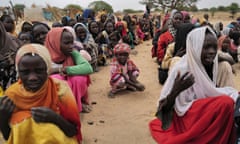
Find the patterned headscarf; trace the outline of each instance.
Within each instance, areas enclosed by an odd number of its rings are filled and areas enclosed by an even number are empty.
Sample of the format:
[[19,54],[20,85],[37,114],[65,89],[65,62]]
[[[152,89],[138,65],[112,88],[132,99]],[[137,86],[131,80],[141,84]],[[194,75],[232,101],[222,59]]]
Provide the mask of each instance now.
[[129,45],[125,43],[120,43],[116,45],[115,45],[114,49],[114,53],[115,55],[121,53],[128,53],[129,54],[130,53],[130,49],[131,49]]
[[39,55],[44,61],[46,63],[47,67],[47,73],[50,74],[51,64],[51,58],[48,50],[45,46],[38,44],[27,44],[20,47],[20,48],[17,52],[16,57],[16,61],[15,65],[16,67],[16,71],[18,71],[18,66],[19,62],[23,56],[27,54],[32,54],[30,55],[35,56],[35,54]]

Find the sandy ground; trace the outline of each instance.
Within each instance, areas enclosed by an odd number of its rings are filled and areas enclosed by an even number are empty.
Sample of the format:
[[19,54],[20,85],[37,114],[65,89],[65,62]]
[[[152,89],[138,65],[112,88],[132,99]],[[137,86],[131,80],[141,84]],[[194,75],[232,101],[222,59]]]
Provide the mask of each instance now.
[[[93,109],[91,113],[87,114],[81,114],[81,118],[83,138],[83,144],[155,144],[149,132],[148,124],[150,120],[154,119],[154,114],[156,110],[157,101],[162,87],[158,82],[157,71],[157,65],[154,58],[152,60],[150,51],[152,46],[151,41],[147,41],[142,44],[136,47],[134,51],[138,53],[136,55],[132,54],[130,56],[134,61],[141,71],[139,79],[145,86],[146,88],[144,92],[128,92],[122,93],[116,96],[116,98],[108,98],[107,94],[110,89],[109,80],[110,73],[109,72],[109,66],[100,67],[100,71],[91,75],[92,83],[89,90],[90,103],[97,103],[92,105]],[[235,81],[236,87],[240,92],[240,64],[236,64],[234,67],[236,71]],[[223,20],[224,25],[228,24],[230,20],[229,19]],[[0,133],[0,144],[4,144]],[[215,19],[213,23],[217,22],[220,19]],[[19,24],[17,28],[19,30],[20,26]]]
[[[107,93],[110,89],[109,82],[109,67],[102,67],[99,73],[95,73],[91,76],[92,80],[92,84],[89,89],[90,95],[90,101],[98,103],[95,105],[93,105],[93,111],[88,114],[82,114],[82,131],[84,138],[84,144],[92,144],[96,143],[101,144],[153,144],[155,143],[151,136],[149,132],[148,124],[150,120],[154,119],[154,115],[156,108],[157,101],[159,97],[160,91],[162,87],[158,82],[157,71],[157,65],[151,57],[150,54],[151,45],[151,41],[148,41],[136,47],[137,55],[129,55],[140,69],[141,73],[139,79],[146,87],[146,90],[143,92],[128,92],[121,94],[117,95],[117,97],[113,99],[107,98]],[[240,90],[240,83],[239,79],[240,71],[240,64],[234,66],[237,71],[236,81],[237,85],[237,89]],[[93,122],[93,124],[89,126],[88,122]]]
[[[151,41],[147,41],[142,44],[136,47],[133,53],[138,53],[129,55],[134,61],[141,71],[139,79],[146,87],[145,92],[129,92],[121,93],[114,98],[108,98],[107,94],[110,89],[109,80],[109,66],[100,67],[100,71],[91,75],[92,83],[89,90],[90,103],[96,103],[92,105],[93,109],[91,113],[85,114],[81,114],[81,118],[83,138],[83,144],[155,144],[149,132],[148,124],[150,120],[154,119],[154,114],[156,110],[156,106],[162,86],[158,83],[157,70],[157,65],[154,58],[153,60],[150,53],[151,45]],[[240,64],[233,65],[235,66],[237,76],[236,74],[235,80],[237,89],[240,90]],[[0,144],[4,143],[2,142],[0,137]]]

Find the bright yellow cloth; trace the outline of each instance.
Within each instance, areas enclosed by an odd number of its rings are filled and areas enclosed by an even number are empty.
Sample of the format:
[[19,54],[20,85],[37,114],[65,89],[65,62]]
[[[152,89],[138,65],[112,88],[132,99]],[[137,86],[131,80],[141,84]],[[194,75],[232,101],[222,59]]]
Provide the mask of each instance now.
[[1,98],[4,94],[4,92],[1,86],[0,87],[0,96]]
[[11,133],[7,142],[7,144],[78,144],[77,139],[69,137],[68,137],[63,133],[61,129],[59,129],[56,125],[49,123],[37,123],[31,118],[27,118],[29,119],[26,119],[22,122],[18,124],[14,125],[11,126],[12,133]]

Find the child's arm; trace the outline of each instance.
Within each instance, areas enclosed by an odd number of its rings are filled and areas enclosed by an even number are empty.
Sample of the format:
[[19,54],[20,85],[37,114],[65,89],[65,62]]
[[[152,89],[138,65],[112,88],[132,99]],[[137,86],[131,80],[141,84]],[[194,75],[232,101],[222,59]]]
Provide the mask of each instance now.
[[72,58],[74,59],[74,63],[77,65],[71,66],[66,67],[66,71],[67,75],[80,75],[89,74],[93,72],[93,70],[90,64],[82,57],[78,51],[74,50],[72,53]]

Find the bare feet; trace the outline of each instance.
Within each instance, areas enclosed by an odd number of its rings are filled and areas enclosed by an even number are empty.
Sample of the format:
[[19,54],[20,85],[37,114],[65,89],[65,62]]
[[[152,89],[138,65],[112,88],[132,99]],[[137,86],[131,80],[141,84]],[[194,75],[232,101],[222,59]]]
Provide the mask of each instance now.
[[145,90],[145,86],[144,85],[140,83],[136,83],[136,89],[140,91],[144,91]]
[[82,113],[89,113],[93,110],[92,109],[91,105],[87,104],[82,104]]
[[108,94],[108,97],[111,98],[115,98],[115,93],[114,93],[110,90]]

